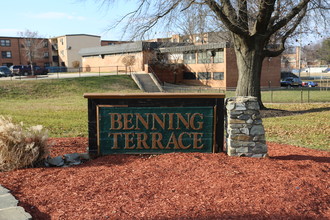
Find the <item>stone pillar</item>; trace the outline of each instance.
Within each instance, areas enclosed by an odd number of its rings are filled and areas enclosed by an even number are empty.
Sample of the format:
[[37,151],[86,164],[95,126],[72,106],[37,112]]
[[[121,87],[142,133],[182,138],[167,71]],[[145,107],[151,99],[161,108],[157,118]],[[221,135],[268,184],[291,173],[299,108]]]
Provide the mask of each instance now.
[[266,144],[264,127],[263,126],[259,110],[260,110],[258,102],[256,97],[235,97],[226,99],[226,107],[227,111],[226,120],[226,151],[229,156],[236,156],[259,157],[265,157],[268,153],[268,149]]

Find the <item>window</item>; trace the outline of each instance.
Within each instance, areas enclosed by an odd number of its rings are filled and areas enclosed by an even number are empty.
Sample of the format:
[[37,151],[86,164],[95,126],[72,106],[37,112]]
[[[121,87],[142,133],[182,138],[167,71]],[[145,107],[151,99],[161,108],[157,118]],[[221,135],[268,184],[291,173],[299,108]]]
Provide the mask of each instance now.
[[184,63],[189,64],[195,64],[196,62],[196,56],[194,52],[190,52],[188,53],[184,53],[183,56]]
[[27,47],[31,47],[31,40],[30,39],[26,39],[26,45]]
[[2,51],[2,58],[12,58],[12,56],[11,51]]
[[1,40],[0,41],[0,45],[2,46],[6,46],[7,47],[11,46],[11,42],[12,41],[3,39]]
[[224,72],[214,72],[213,75],[213,79],[216,80],[224,80]]
[[44,57],[45,58],[49,58],[49,52],[44,52],[43,58]]
[[50,63],[49,62],[45,62],[47,63],[44,63],[44,67],[50,67]]
[[6,66],[9,67],[13,65],[13,63],[2,63],[2,66]]
[[46,40],[43,41],[43,46],[44,48],[48,48],[48,41]]
[[223,48],[222,50],[214,51],[212,51],[213,63],[223,63],[224,61],[224,53]]
[[202,51],[198,52],[198,63],[211,63],[211,52],[209,51]]
[[184,72],[183,75],[183,79],[194,80],[196,79],[196,73],[194,72]]
[[209,72],[199,72],[198,75],[198,79],[205,80],[207,80],[211,78],[211,73]]

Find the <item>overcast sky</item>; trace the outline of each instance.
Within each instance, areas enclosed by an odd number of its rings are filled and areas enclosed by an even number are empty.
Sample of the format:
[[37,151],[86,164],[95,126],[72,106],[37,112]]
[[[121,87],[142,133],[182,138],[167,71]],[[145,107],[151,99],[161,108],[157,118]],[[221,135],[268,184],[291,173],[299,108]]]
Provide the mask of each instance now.
[[89,34],[101,36],[102,40],[120,40],[121,36],[121,31],[119,27],[115,30],[107,31],[107,29],[112,22],[118,19],[120,15],[123,15],[133,8],[125,1],[121,1],[123,5],[117,4],[110,8],[102,7],[93,0],[57,0],[53,1],[37,0],[5,0],[1,2],[1,13],[3,20],[0,26],[0,36],[6,36],[13,37],[18,36],[17,33],[27,29],[31,31],[37,31],[41,37],[51,37],[69,34]]

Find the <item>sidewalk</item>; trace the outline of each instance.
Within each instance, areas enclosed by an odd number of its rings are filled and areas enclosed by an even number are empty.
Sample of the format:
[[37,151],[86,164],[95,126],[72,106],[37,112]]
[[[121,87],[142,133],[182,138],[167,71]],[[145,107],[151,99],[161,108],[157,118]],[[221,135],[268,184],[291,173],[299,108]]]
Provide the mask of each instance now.
[[32,220],[32,216],[29,213],[25,212],[24,208],[19,206],[17,206],[18,202],[13,195],[11,195],[9,190],[5,188],[0,185],[0,220]]

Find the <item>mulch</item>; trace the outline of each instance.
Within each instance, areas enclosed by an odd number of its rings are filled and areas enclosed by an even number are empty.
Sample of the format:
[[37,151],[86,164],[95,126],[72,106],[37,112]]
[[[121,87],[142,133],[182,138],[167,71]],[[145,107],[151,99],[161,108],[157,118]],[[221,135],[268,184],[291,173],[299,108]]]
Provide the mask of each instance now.
[[[112,155],[100,157],[86,162],[77,166],[62,168],[50,168],[42,167],[22,169],[9,172],[0,172],[0,184],[11,190],[12,194],[20,201],[19,205],[24,207],[36,220],[54,219],[58,220],[101,219],[330,219],[330,152],[313,150],[294,146],[268,143],[269,151],[269,158],[264,158],[230,157],[223,153],[213,154],[191,153],[172,153],[160,155]],[[87,138],[52,138],[51,157],[76,152],[81,153],[86,152],[87,144]]]

